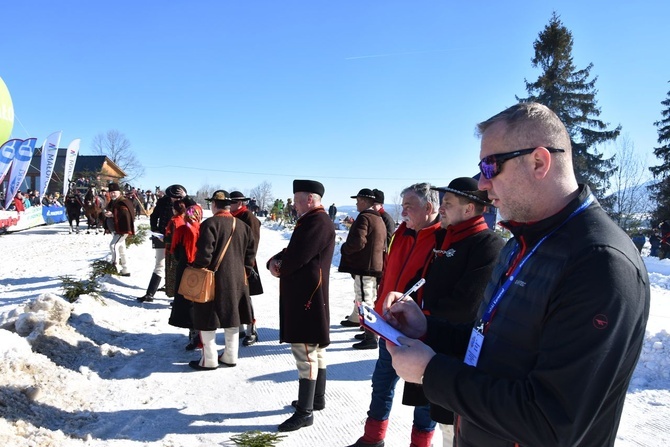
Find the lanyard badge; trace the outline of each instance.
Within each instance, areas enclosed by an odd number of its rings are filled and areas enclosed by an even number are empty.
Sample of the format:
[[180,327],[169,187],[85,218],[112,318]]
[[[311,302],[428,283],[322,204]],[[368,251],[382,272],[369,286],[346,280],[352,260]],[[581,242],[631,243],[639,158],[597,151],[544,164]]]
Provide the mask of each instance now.
[[[589,194],[585,201],[563,222],[553,230],[542,238],[518,264],[503,284],[497,290],[490,301],[485,312],[477,324],[473,327],[466,354],[464,359],[464,363],[471,366],[476,367],[482,348],[484,340],[484,328],[491,320],[493,313],[506,293],[514,282],[516,278],[527,261],[537,250],[543,242],[566,224],[571,219],[582,212],[592,203],[594,199],[593,195]],[[515,247],[514,251],[519,247]],[[510,257],[513,259],[514,255]]]

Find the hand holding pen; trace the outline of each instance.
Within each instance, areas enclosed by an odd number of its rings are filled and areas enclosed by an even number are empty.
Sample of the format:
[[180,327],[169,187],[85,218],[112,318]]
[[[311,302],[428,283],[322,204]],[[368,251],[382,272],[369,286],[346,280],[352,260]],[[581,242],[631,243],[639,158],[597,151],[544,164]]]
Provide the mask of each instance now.
[[408,290],[398,298],[393,300],[388,306],[385,310],[383,315],[384,319],[390,311],[391,306],[399,302],[405,301],[405,300],[409,299],[411,294],[415,292],[422,287],[425,283],[425,279],[421,278]]

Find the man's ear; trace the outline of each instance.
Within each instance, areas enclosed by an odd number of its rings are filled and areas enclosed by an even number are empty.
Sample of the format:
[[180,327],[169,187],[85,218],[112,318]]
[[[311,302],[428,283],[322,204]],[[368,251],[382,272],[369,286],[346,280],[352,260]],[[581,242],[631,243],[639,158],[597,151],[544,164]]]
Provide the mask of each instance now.
[[551,154],[546,148],[542,147],[538,147],[532,154],[533,166],[533,170],[535,177],[539,179],[546,177],[546,176],[550,169],[552,160],[551,158]]

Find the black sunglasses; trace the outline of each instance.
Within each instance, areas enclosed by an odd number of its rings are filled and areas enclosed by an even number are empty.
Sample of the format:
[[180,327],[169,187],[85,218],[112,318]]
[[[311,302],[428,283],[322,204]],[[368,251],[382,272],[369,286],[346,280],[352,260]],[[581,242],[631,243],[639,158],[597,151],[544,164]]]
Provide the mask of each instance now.
[[[490,155],[483,158],[478,164],[481,174],[487,179],[492,179],[501,172],[502,166],[505,161],[525,155],[530,154],[538,148],[536,146],[535,148],[521,149],[510,152]],[[566,150],[548,147],[544,147],[551,153],[564,152]]]

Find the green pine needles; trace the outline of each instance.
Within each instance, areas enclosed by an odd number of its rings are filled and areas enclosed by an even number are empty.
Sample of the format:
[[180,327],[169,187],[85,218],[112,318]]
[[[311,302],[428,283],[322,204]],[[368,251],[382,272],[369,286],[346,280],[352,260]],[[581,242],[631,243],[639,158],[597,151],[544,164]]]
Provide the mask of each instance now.
[[287,436],[283,435],[279,435],[274,433],[264,433],[257,430],[253,430],[242,433],[238,436],[233,436],[229,439],[237,445],[243,447],[271,447],[276,445],[283,438]]

